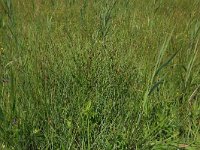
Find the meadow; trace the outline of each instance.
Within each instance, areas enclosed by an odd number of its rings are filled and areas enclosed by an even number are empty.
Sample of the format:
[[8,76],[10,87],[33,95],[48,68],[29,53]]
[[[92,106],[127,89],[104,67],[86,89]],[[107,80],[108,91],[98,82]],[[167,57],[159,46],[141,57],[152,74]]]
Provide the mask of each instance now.
[[33,150],[110,150],[200,150],[200,145],[200,11],[200,0],[194,0],[15,0],[0,0],[0,149]]

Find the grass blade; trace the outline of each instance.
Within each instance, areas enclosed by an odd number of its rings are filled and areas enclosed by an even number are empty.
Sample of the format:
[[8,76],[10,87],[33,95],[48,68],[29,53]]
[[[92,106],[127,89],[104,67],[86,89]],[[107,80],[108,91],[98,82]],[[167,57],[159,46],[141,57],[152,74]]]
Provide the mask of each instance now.
[[162,69],[168,65],[174,58],[178,53],[180,51],[178,51],[172,55],[168,60],[159,67],[155,73],[154,77],[156,77]]

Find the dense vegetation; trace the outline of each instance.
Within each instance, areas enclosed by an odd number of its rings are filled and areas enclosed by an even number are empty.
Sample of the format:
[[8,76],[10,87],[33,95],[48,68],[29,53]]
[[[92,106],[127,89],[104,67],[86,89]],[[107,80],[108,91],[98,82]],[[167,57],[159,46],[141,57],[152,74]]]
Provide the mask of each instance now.
[[174,150],[181,149],[196,150],[200,149],[200,47],[200,0],[194,0],[15,0],[1,0],[0,4],[0,149],[25,149],[29,150],[44,149],[78,149],[109,150],[113,149],[120,150],[124,149],[139,150]]

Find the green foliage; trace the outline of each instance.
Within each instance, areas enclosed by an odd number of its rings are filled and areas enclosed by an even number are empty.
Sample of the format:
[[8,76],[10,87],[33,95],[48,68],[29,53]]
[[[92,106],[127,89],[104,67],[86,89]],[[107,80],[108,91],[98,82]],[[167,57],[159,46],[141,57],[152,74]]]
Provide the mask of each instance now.
[[28,1],[22,0],[0,0],[0,149],[105,149],[164,150],[187,149],[196,150],[200,149],[200,104],[199,100],[200,80],[200,46],[199,42],[200,34],[200,4],[198,0],[152,0],[81,0],[32,0]]

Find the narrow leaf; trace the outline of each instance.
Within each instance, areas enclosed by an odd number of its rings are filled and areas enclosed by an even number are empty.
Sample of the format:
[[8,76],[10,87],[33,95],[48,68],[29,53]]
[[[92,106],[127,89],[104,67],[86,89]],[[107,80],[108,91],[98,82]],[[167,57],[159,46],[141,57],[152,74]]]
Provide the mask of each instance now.
[[3,121],[5,120],[5,117],[1,107],[0,108],[0,120]]
[[172,55],[169,59],[158,68],[156,72],[154,77],[156,77],[163,68],[165,67],[172,61],[179,51],[178,51]]
[[162,79],[158,81],[153,85],[148,94],[149,95],[161,84],[162,84],[164,80]]

